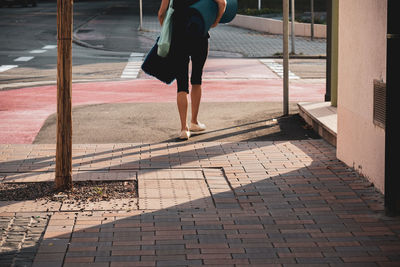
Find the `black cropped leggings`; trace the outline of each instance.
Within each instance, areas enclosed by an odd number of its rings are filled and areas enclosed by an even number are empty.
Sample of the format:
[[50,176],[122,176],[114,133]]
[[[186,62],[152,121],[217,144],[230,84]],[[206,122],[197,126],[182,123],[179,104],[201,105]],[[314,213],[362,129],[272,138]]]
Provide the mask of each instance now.
[[202,85],[202,78],[203,68],[208,55],[208,41],[209,35],[203,37],[195,36],[189,36],[181,26],[186,24],[186,20],[185,16],[175,16],[174,20],[173,33],[174,64],[176,69],[177,91],[180,92],[185,92],[189,93],[189,62],[192,61],[192,70],[190,79],[191,85]]
[[185,40],[181,40],[183,45],[179,47],[182,48],[176,52],[176,67],[177,73],[176,77],[177,83],[177,92],[185,92],[189,93],[188,85],[189,79],[189,63],[191,59],[192,65],[192,69],[191,74],[190,81],[192,85],[202,85],[202,77],[203,69],[208,53],[208,38],[188,38]]

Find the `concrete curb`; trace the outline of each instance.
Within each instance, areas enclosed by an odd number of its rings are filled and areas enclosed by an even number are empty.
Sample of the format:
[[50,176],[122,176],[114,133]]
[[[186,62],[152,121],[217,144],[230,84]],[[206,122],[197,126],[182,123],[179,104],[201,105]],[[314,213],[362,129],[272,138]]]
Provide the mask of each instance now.
[[[31,87],[35,87],[56,85],[58,81],[38,81],[36,82],[26,82],[7,84],[0,84],[0,92],[5,91],[19,89]],[[121,81],[121,79],[92,79],[94,80],[87,79],[89,80],[73,80],[72,83],[81,83],[100,82],[104,82]]]
[[[228,24],[234,26],[272,34],[282,34],[283,28],[281,20],[259,17],[243,15],[237,14],[234,20]],[[308,23],[303,23],[295,22],[295,35],[303,37],[311,37],[311,25]],[[326,25],[314,24],[314,38],[326,38]]]

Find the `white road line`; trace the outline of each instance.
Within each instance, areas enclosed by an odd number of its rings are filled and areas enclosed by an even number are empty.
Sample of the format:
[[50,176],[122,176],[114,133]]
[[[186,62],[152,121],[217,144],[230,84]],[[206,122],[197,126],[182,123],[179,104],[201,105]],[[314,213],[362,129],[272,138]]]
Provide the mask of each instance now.
[[1,65],[0,68],[0,72],[4,72],[13,68],[15,68],[19,66],[17,65]]
[[[272,59],[259,59],[259,61],[265,65],[278,75],[279,77],[283,78],[283,67],[281,64],[277,63]],[[301,79],[297,75],[293,73],[289,70],[289,79]]]
[[145,55],[142,53],[132,52],[134,53],[131,53],[130,57],[142,57]]
[[29,56],[31,57],[19,57],[13,60],[15,61],[19,61],[26,62],[31,60],[35,57]]
[[38,54],[39,53],[43,53],[47,51],[48,50],[31,50],[30,53]]
[[128,62],[122,73],[120,78],[125,78],[136,79],[138,76],[141,69],[141,64],[142,66],[144,54],[142,53],[137,53],[133,52],[135,53],[131,53],[130,57],[128,60]]
[[[57,47],[57,45],[47,45],[40,49],[28,51],[30,52],[28,53],[35,54],[43,53],[49,50],[46,49],[53,49]],[[26,62],[31,60],[35,57],[31,56],[22,56],[24,57],[19,57],[13,60],[16,62]],[[17,68],[19,66],[17,65],[1,65],[0,68],[0,72],[4,72],[13,68]]]
[[47,45],[42,48],[43,49],[53,49],[57,47],[57,45]]

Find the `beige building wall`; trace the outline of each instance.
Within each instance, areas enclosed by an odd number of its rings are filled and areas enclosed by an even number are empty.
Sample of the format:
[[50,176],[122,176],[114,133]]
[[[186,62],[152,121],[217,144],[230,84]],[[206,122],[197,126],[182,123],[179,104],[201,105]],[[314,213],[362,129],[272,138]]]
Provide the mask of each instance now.
[[373,123],[373,79],[383,79],[386,83],[386,45],[387,17],[387,0],[348,0],[339,2],[339,35],[338,64],[338,110],[337,158],[354,168],[366,177],[382,192],[384,191],[384,175],[385,143],[384,130]]

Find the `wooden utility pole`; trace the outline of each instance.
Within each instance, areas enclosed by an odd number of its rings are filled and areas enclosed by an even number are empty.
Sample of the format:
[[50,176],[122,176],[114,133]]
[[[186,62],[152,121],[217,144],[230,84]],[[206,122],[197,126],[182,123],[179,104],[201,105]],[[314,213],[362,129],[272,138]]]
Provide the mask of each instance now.
[[283,115],[285,116],[289,114],[288,102],[289,80],[289,69],[288,71],[289,63],[289,53],[288,49],[289,29],[289,0],[283,0],[283,72],[284,76],[283,83]]
[[57,134],[56,157],[56,167],[55,186],[57,190],[72,189],[72,104],[71,100],[72,96],[72,40],[73,18],[73,0],[57,0],[57,47],[58,51],[57,62]]

